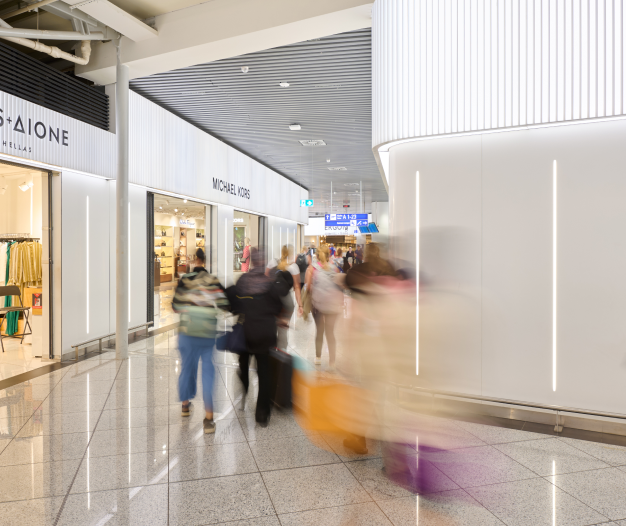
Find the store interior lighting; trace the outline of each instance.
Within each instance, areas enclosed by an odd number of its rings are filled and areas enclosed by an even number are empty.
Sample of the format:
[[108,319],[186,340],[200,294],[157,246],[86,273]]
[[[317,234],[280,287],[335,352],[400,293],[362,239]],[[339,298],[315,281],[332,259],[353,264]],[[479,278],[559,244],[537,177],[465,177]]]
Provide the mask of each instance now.
[[26,191],[33,186],[33,183],[31,182],[27,183],[25,182],[20,185],[19,186],[20,189],[25,192]]
[[290,86],[291,85],[287,82],[281,82],[280,81],[279,86],[285,88]]

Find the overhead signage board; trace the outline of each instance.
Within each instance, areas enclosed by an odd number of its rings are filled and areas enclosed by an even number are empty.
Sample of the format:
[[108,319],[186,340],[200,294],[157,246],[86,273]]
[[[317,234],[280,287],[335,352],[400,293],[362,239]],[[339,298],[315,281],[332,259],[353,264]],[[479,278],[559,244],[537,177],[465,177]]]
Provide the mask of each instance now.
[[356,229],[360,226],[368,226],[368,214],[325,214],[325,227],[343,227]]
[[368,226],[368,214],[325,214],[325,232],[329,233],[344,234],[358,234],[359,232],[358,226]]
[[314,204],[314,200],[310,199],[306,199],[308,200],[300,200],[300,206],[303,207],[312,207]]

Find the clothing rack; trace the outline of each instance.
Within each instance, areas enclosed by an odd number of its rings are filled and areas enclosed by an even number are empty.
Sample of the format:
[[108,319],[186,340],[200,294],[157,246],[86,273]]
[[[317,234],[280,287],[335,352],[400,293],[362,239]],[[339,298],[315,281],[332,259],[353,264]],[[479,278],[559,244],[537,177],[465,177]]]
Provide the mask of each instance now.
[[10,237],[6,238],[4,237],[0,237],[0,243],[13,242],[34,241],[39,241],[40,239],[41,238],[21,237]]

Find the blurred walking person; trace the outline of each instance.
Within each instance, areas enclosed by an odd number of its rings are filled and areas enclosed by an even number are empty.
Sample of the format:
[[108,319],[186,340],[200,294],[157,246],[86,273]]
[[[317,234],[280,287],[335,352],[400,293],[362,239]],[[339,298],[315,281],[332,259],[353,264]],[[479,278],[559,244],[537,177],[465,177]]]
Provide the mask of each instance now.
[[277,338],[277,327],[276,318],[280,313],[283,307],[281,297],[288,293],[289,288],[284,280],[272,279],[265,275],[263,262],[264,258],[262,251],[252,248],[251,253],[252,269],[240,277],[236,285],[235,290],[238,306],[244,316],[243,327],[248,352],[239,354],[239,373],[246,395],[249,387],[249,373],[250,355],[254,355],[257,363],[257,371],[259,386],[255,418],[259,424],[266,425],[270,415],[271,377],[269,358],[270,349],[276,348]]
[[244,241],[244,247],[242,256],[240,260],[241,262],[241,272],[248,272],[250,268],[250,253],[251,245],[250,240],[247,236]]
[[293,259],[293,247],[290,245],[284,245],[281,249],[281,256],[280,260],[271,260],[266,269],[266,275],[272,279],[284,279],[288,286],[288,293],[281,297],[283,308],[278,318],[278,333],[277,348],[283,351],[287,352],[289,324],[295,308],[294,302],[290,292],[293,289],[298,309],[298,315],[301,316],[303,312],[303,308],[301,294],[300,269]]
[[205,413],[203,424],[205,433],[215,433],[215,425],[213,418],[213,399],[212,395],[215,372],[212,357],[216,334],[216,318],[219,310],[227,310],[229,306],[223,287],[216,277],[208,273],[205,267],[205,253],[200,247],[196,252],[196,262],[192,272],[184,275],[180,278],[175,293],[172,306],[174,311],[180,314],[180,324],[178,341],[182,364],[178,385],[180,399],[182,403],[182,416],[189,416],[192,409],[192,399],[196,396],[197,386],[198,364],[202,359],[202,384]]
[[311,261],[311,257],[308,250],[306,246],[303,246],[300,253],[297,256],[295,261],[300,271],[300,280],[301,288],[303,288],[305,283],[305,278],[306,272]]
[[314,318],[316,326],[316,356],[314,361],[315,365],[321,365],[321,358],[323,342],[325,333],[329,352],[329,368],[335,368],[336,344],[334,330],[338,315],[343,309],[344,298],[342,290],[335,281],[339,270],[329,262],[330,254],[328,247],[318,249],[318,260],[308,268],[306,282],[307,290],[311,291]]

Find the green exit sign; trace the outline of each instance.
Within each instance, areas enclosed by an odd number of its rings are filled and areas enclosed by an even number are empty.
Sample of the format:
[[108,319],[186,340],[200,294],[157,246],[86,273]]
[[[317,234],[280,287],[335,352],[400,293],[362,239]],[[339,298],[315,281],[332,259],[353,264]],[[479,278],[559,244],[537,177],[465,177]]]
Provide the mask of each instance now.
[[314,204],[314,200],[310,199],[311,200],[300,200],[300,206],[303,207],[312,207]]

